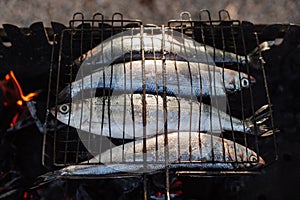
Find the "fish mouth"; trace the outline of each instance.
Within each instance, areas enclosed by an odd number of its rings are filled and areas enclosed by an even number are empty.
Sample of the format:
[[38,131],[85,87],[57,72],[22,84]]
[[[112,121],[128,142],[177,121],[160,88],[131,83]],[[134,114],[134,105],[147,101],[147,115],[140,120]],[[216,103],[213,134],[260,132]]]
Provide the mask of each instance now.
[[256,79],[252,76],[251,75],[249,76],[250,82],[251,84],[255,84],[256,83]]
[[265,161],[264,161],[260,156],[257,164],[256,167],[259,168],[260,168],[266,165]]
[[[254,161],[249,160],[245,161],[237,161],[242,163],[236,163],[236,165],[233,165],[237,168],[245,168],[250,169],[248,168],[255,169],[259,169],[266,165],[266,163],[263,158],[262,159],[259,155],[258,158],[258,160],[252,160]],[[255,156],[256,158],[258,157],[256,156]]]

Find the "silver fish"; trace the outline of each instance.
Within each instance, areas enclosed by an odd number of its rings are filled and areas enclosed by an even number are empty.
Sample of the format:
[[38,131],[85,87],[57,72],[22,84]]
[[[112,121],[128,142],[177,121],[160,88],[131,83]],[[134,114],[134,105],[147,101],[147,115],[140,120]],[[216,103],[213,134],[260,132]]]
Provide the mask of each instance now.
[[[64,168],[60,170],[56,173],[54,173],[54,176],[71,176],[94,175],[101,175],[114,174],[122,172],[152,172],[158,170],[164,169],[166,167],[161,164],[148,164],[145,167],[143,164],[131,163],[106,164],[104,165],[98,163],[96,164],[91,164],[92,162],[88,163],[90,164],[85,164],[75,165]],[[208,163],[203,162],[201,163],[186,163],[182,164],[176,163],[178,164],[168,165],[169,169],[187,168],[191,169],[202,170],[212,169],[221,170],[229,170],[234,168],[232,163]],[[53,173],[48,176],[45,181],[49,181],[48,179],[54,178]],[[95,161],[97,160],[92,160]]]
[[[164,132],[167,123],[167,132],[180,131],[206,131],[220,133],[224,130],[243,132],[255,135],[259,135],[267,132],[263,122],[268,118],[264,112],[267,107],[262,107],[255,115],[260,117],[254,116],[243,121],[233,117],[218,109],[209,105],[186,99],[169,96],[166,97],[166,106],[164,107],[164,101],[163,96],[146,94],[144,97],[142,94],[123,94],[118,96],[105,97],[98,97],[80,100],[58,106],[57,108],[53,107],[50,112],[60,121],[75,128],[95,134],[117,138],[127,138],[129,139],[142,137],[146,137]],[[257,123],[257,132],[252,121],[257,118],[261,120]]]
[[[242,145],[226,139],[203,133],[193,132],[175,132],[167,134],[169,144],[165,146],[165,135],[154,136],[146,139],[146,151],[143,151],[143,140],[141,140],[114,147],[89,160],[84,162],[79,165],[66,167],[54,173],[44,176],[44,181],[48,181],[55,178],[65,176],[99,175],[114,174],[122,172],[152,172],[157,170],[164,169],[167,165],[170,169],[185,168],[203,170],[213,169],[222,170],[228,170],[254,168],[259,168],[265,166],[265,161],[254,151]],[[169,147],[166,155],[166,147]]]
[[[151,170],[153,167],[162,168],[167,165],[176,163],[177,164],[192,164],[192,162],[202,163],[205,167],[218,167],[207,165],[209,163],[220,163],[219,167],[223,165],[231,169],[236,168],[261,167],[265,164],[264,160],[256,153],[252,150],[244,146],[224,138],[214,136],[209,134],[194,132],[175,132],[167,134],[168,145],[165,144],[165,135],[154,136],[145,140],[139,140],[114,147],[89,160],[88,163],[102,163],[108,166],[112,164],[146,164]],[[113,165],[119,171],[121,166]],[[124,168],[125,172],[131,168]],[[230,166],[224,165],[228,162]],[[139,166],[144,170],[143,165]],[[139,168],[132,167],[136,170]]]
[[121,57],[126,53],[135,52],[141,52],[142,49],[145,52],[167,52],[175,54],[183,58],[188,61],[201,63],[212,64],[216,62],[231,62],[245,64],[247,59],[249,62],[252,58],[248,56],[242,56],[229,52],[214,48],[210,46],[198,43],[190,37],[181,33],[168,28],[149,28],[138,28],[129,30],[116,35],[106,40],[96,47],[81,57],[80,60],[84,59],[85,65],[91,65],[108,64]]
[[248,88],[250,84],[255,83],[255,78],[244,73],[200,63],[180,61],[168,60],[164,62],[161,60],[145,60],[144,62],[140,61],[135,61],[111,65],[89,75],[82,77],[78,77],[76,81],[72,82],[71,86],[68,86],[60,92],[59,99],[64,99],[64,96],[73,98],[77,95],[81,96],[83,91],[92,89],[103,88],[117,92],[141,92],[144,86],[146,93],[158,94],[162,94],[165,87],[167,95],[180,96],[191,96],[198,97],[202,96],[206,97],[211,96],[226,96],[226,93],[235,92],[243,88]]
[[[120,162],[143,162],[144,157],[143,153],[145,150],[147,155],[146,158],[147,162],[166,162],[165,151],[168,146],[168,160],[171,162],[198,161],[225,162],[258,162],[260,164],[264,164],[263,159],[259,157],[255,152],[239,144],[233,142],[224,138],[214,136],[210,134],[195,132],[174,132],[166,134],[151,137],[146,139],[146,150],[143,149],[143,140],[139,140],[115,147],[102,153],[97,160],[103,163]],[[164,143],[167,136],[168,145]],[[94,157],[90,162],[95,161]],[[109,156],[113,153],[113,157]]]
[[[78,165],[72,165],[50,173],[45,174],[39,177],[39,183],[40,185],[56,180],[60,178],[64,178],[80,176],[86,176],[109,175],[113,174],[115,175],[119,174],[123,172],[135,172],[133,173],[141,172],[150,174],[158,172],[157,170],[161,170],[165,168],[165,166],[161,164],[148,164],[146,165],[134,163],[130,164],[130,163],[125,164],[121,163],[115,164],[105,164],[105,165],[98,163],[98,162],[94,164],[85,162]],[[168,165],[168,168],[176,170],[176,169],[185,168],[197,170],[231,170],[235,169],[234,164],[230,163],[231,162],[225,163],[226,162],[220,163],[199,162],[195,163],[187,163],[183,164],[177,163]],[[260,164],[256,165],[258,169],[258,167],[263,165],[263,163]],[[242,166],[242,164],[240,168],[244,166]]]

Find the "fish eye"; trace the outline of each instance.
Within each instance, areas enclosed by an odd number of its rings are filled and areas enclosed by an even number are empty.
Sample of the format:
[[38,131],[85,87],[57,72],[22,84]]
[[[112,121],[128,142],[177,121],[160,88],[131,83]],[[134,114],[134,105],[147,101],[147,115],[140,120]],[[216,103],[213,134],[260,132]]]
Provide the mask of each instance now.
[[242,78],[241,81],[241,86],[244,88],[248,88],[249,86],[249,82],[248,78]]
[[258,161],[258,159],[256,155],[252,155],[249,157],[249,161],[250,161],[252,165],[256,165]]
[[59,106],[59,112],[63,114],[65,114],[69,112],[70,108],[71,107],[67,104],[62,104],[64,105]]

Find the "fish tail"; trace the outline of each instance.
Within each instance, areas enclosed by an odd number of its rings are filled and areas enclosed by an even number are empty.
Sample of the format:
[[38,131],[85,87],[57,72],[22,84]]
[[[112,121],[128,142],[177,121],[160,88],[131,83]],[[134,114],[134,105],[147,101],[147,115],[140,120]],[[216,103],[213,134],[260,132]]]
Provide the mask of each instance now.
[[256,69],[260,69],[261,63],[263,63],[265,62],[261,56],[261,52],[268,50],[274,45],[274,41],[265,41],[256,47],[252,52],[247,55],[248,63],[250,66]]
[[263,137],[271,135],[274,133],[273,129],[271,129],[264,123],[270,118],[271,114],[270,107],[269,105],[264,105],[255,112],[254,115],[247,119],[246,118],[246,122],[248,129],[247,131],[251,133],[252,134],[257,135]]

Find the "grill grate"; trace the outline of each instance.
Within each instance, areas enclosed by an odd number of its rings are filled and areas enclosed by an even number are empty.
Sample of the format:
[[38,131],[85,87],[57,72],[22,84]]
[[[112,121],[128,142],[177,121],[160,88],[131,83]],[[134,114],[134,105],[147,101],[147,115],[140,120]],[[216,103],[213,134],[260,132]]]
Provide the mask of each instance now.
[[[199,12],[199,20],[193,20],[188,12],[181,13],[179,20],[170,20],[167,26],[144,25],[138,20],[124,20],[121,13],[114,14],[109,21],[100,13],[95,14],[92,19],[85,19],[82,13],[75,13],[68,28],[62,30],[60,34],[54,35],[54,41],[59,45],[53,45],[49,86],[47,120],[45,126],[43,162],[47,166],[91,165],[102,166],[103,163],[118,171],[129,173],[138,172],[152,172],[157,169],[176,170],[180,174],[188,174],[192,171],[201,175],[208,174],[223,175],[227,170],[228,174],[257,172],[260,168],[254,167],[261,164],[262,157],[267,165],[276,159],[277,151],[274,134],[263,139],[258,135],[263,128],[275,133],[264,65],[261,59],[261,49],[257,48],[261,42],[254,28],[250,23],[231,20],[227,11],[219,11],[219,20],[212,20],[207,9]],[[234,92],[234,86],[246,85],[253,80],[249,75],[255,77],[256,83]],[[262,115],[256,112],[262,105],[266,105]],[[230,79],[235,71],[238,81]],[[65,119],[58,118],[64,113]],[[209,18],[204,21],[203,16]],[[98,122],[95,126],[93,120]],[[255,135],[248,134],[249,131]]]

